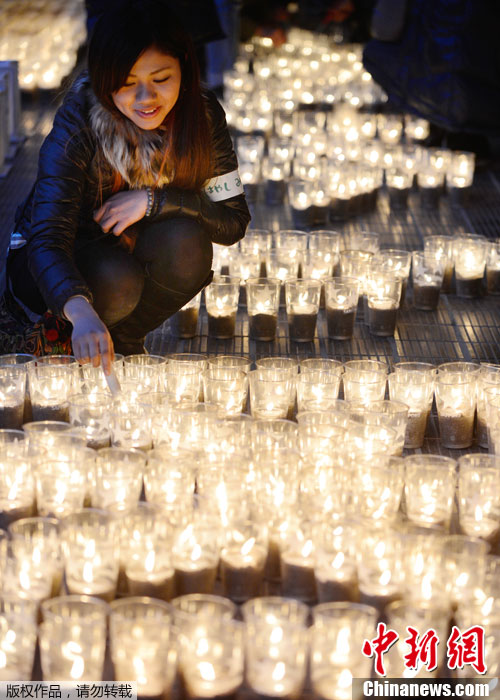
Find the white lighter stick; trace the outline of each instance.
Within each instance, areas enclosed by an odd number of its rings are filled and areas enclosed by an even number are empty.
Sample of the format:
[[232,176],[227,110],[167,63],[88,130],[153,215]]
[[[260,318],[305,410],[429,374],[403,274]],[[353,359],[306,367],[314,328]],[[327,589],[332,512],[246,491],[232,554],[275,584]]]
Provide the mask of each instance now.
[[115,396],[119,394],[121,390],[120,384],[113,368],[112,367],[109,374],[104,373],[105,378],[109,389],[112,395]]

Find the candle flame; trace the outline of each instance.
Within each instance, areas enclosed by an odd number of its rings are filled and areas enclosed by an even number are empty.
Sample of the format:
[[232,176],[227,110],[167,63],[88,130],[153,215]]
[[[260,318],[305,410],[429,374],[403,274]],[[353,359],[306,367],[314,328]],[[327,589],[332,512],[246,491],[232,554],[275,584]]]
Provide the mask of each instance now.
[[152,548],[147,554],[145,558],[145,564],[144,562],[145,570],[150,573],[154,570],[156,557],[154,548],[153,550]]
[[203,679],[207,681],[213,681],[217,678],[215,672],[213,665],[211,663],[204,661],[206,662],[199,662],[198,667],[200,674]]
[[192,561],[198,561],[201,557],[202,553],[202,549],[200,545],[196,543],[192,550],[191,555],[190,557]]
[[244,556],[248,555],[254,546],[256,542],[256,538],[254,537],[250,537],[244,544],[241,549],[241,554]]
[[279,661],[281,662],[276,663],[275,667],[272,673],[272,677],[273,681],[280,681],[284,679],[286,671],[286,667],[284,661]]
[[302,548],[301,553],[302,557],[306,558],[310,556],[313,550],[313,543],[311,539],[308,539]]
[[277,626],[272,629],[270,636],[270,640],[271,644],[275,645],[281,643],[283,639],[283,631],[282,627],[278,626]]

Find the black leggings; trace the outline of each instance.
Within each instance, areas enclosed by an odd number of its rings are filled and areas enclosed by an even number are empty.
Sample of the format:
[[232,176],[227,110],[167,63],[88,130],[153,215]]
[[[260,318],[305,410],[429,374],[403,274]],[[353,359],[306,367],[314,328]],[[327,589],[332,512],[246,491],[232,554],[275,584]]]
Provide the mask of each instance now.
[[[172,219],[136,224],[134,228],[138,234],[133,253],[126,252],[120,245],[117,238],[110,234],[97,240],[87,242],[75,251],[75,262],[87,283],[94,297],[93,305],[102,320],[108,327],[114,340],[120,344],[134,343],[143,339],[146,333],[154,329],[183,306],[211,281],[212,245],[206,232],[198,222],[185,216]],[[23,247],[9,254],[7,270],[15,294],[27,307],[38,313],[46,311],[46,305],[27,268],[27,248]]]

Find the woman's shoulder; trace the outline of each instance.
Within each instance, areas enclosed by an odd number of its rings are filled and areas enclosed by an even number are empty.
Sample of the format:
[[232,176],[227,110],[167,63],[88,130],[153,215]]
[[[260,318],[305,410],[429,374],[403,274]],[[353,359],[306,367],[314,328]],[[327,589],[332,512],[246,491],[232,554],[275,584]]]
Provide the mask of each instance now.
[[220,103],[215,93],[207,88],[202,88],[202,94],[206,107],[208,119],[212,122],[225,122],[225,112],[223,107]]
[[95,100],[91,87],[89,77],[87,71],[82,71],[75,79],[66,92],[58,112],[64,115],[71,115],[87,121],[90,110]]

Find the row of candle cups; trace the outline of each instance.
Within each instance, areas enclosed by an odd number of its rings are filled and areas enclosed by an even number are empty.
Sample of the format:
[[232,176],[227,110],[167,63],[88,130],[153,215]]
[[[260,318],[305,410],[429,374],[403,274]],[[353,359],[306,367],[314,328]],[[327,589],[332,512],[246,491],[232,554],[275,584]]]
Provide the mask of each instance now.
[[[317,314],[322,305],[326,305],[328,336],[334,339],[352,338],[358,300],[362,296],[364,316],[373,334],[383,336],[393,335],[396,327],[398,309],[404,301],[407,282],[411,274],[413,286],[413,306],[419,310],[432,311],[437,309],[441,291],[449,289],[454,269],[453,262],[445,257],[440,243],[429,240],[422,251],[383,250],[375,254],[367,250],[344,250],[337,254],[323,251],[298,251],[295,247],[272,251],[262,258],[249,255],[233,254],[223,267],[244,275],[217,275],[205,291],[209,335],[226,339],[234,336],[237,310],[242,297],[246,303],[249,320],[249,335],[258,340],[272,341],[276,336],[279,306],[285,297],[291,339],[300,342],[314,340]],[[483,276],[487,271],[487,292],[496,294],[499,288],[500,268],[486,266],[486,253],[489,247],[495,265],[499,266],[498,244],[470,236],[455,242],[455,281],[457,295],[467,298],[479,297],[484,293]],[[201,297],[197,296],[176,315],[175,331],[184,338],[196,336]],[[295,316],[306,317],[303,324],[295,323]],[[332,279],[331,274],[338,269],[342,277]],[[264,270],[268,278],[253,277]]]
[[[297,157],[289,162],[271,162],[268,158],[263,161],[240,162],[240,173],[247,197],[251,201],[257,201],[263,187],[266,204],[276,206],[288,201],[294,225],[309,228],[330,222],[341,221],[374,210],[377,206],[379,194],[385,181],[391,209],[398,210],[407,208],[410,194],[414,188],[421,206],[425,208],[437,208],[445,189],[445,182],[449,182],[446,189],[451,193],[452,204],[465,202],[471,185],[468,178],[458,178],[452,175],[445,179],[445,174],[425,171],[408,171],[392,165],[384,168],[364,162],[345,163],[343,157],[337,162],[330,162],[324,156],[312,163],[298,161]],[[365,147],[369,158],[376,152],[372,143]],[[393,154],[382,155],[382,160],[393,160]],[[468,184],[455,185],[456,180]],[[459,157],[468,155],[460,152]]]
[[[248,409],[248,397],[251,416],[258,419],[294,418],[296,403],[299,415],[305,411],[341,411],[338,399],[341,394],[347,402],[344,413],[352,410],[348,402],[358,402],[374,412],[399,414],[400,427],[406,448],[421,448],[435,393],[442,445],[453,448],[464,448],[472,445],[475,413],[477,409],[477,443],[498,453],[498,395],[500,387],[499,366],[464,362],[445,363],[436,367],[428,363],[408,362],[397,363],[391,374],[387,363],[371,360],[354,360],[343,364],[332,359],[310,358],[299,362],[290,358],[259,358],[253,370],[250,358],[233,356],[181,355],[165,358],[158,356],[131,356],[113,363],[123,389],[118,396],[112,397],[98,368],[80,367],[74,358],[53,356],[50,363],[30,360],[24,364],[0,366],[0,389],[3,395],[2,427],[36,431],[41,422],[37,420],[26,425],[23,417],[29,407],[35,418],[62,419],[63,426],[70,422],[74,431],[91,447],[120,446],[147,449],[169,439],[176,410],[192,409],[203,397],[205,409],[212,409],[217,417],[236,418]],[[33,388],[35,372],[43,397],[43,403]],[[388,384],[390,400],[384,404]],[[29,392],[25,393],[27,375],[29,379]],[[375,408],[375,402],[382,402],[383,408]],[[14,356],[4,356],[10,361]]]
[[[384,661],[390,676],[427,675],[423,665],[408,672],[404,662],[406,626],[411,624],[420,631],[433,627],[444,640],[453,614],[454,622],[464,628],[480,623],[485,631],[488,669],[493,676],[499,664],[497,641],[499,619],[495,583],[499,559],[488,555],[488,545],[473,537],[424,534],[420,531],[401,531],[355,521],[331,523],[328,536],[330,541],[323,564],[343,563],[336,573],[345,575],[318,588],[335,599],[310,608],[304,601],[285,597],[255,597],[241,604],[243,624],[235,620],[236,605],[227,598],[208,593],[179,595],[167,603],[161,598],[132,596],[109,602],[95,596],[72,594],[37,600],[17,597],[4,591],[1,597],[0,630],[0,674],[4,680],[25,680],[31,677],[36,639],[39,635],[44,680],[96,681],[102,678],[106,643],[106,618],[109,613],[111,654],[116,680],[137,680],[140,695],[155,696],[172,689],[177,669],[189,697],[217,697],[236,690],[245,682],[255,692],[278,697],[296,697],[304,687],[308,657],[311,665],[310,681],[319,698],[341,700],[350,696],[352,679],[362,665],[364,677],[370,677],[373,662],[362,653],[364,642],[374,637],[376,621],[382,617],[401,634],[400,642]],[[311,570],[305,557],[297,557],[292,564],[295,589],[305,595],[310,589]],[[439,674],[444,654],[444,645],[440,645],[439,664],[432,675]],[[22,535],[13,531],[13,543]],[[457,675],[474,675],[470,669]],[[39,521],[46,529],[53,523]],[[44,555],[51,555],[46,543]]]
[[[277,277],[283,281],[287,278],[303,277],[320,279],[337,275],[360,277],[347,269],[342,269],[341,255],[347,255],[349,251],[359,251],[366,254],[373,254],[373,262],[379,262],[386,271],[393,270],[403,281],[409,277],[411,262],[411,252],[392,248],[381,249],[379,235],[373,231],[354,231],[344,236],[339,231],[320,229],[311,231],[283,229],[273,233],[264,229],[250,229],[237,247],[215,246],[214,265],[216,273],[238,277],[242,280],[262,276]],[[444,265],[443,293],[455,291],[458,295],[471,298],[485,291],[490,294],[498,294],[500,290],[500,240],[489,241],[483,237],[473,234],[462,233],[454,236],[444,235],[431,235],[424,238],[424,252],[428,261],[441,261]],[[484,276],[486,282],[481,290]]]
[[[25,603],[3,600],[1,640],[7,652],[3,676],[11,680],[29,680],[38,636],[43,677],[47,681],[90,683],[102,679],[108,638],[115,679],[120,682],[135,680],[139,696],[171,698],[178,678],[187,698],[233,697],[243,686],[262,697],[299,698],[308,684],[320,700],[347,700],[351,697],[353,677],[370,677],[373,663],[362,651],[363,645],[376,636],[377,610],[369,605],[350,603],[320,604],[310,609],[286,598],[272,597],[253,600],[242,607],[242,620],[235,619],[236,610],[229,602],[216,596],[186,596],[175,599],[171,605],[150,597],[137,597],[108,604],[89,596],[64,596],[41,604],[42,621],[37,625],[35,611]],[[387,615],[390,627],[400,634],[400,640],[385,657],[386,670],[391,677],[402,676],[405,669],[406,625],[434,627],[441,640],[446,637],[450,616],[446,608],[430,604],[417,611],[406,602],[395,602],[389,606]],[[438,669],[444,665],[444,645],[440,645]],[[436,675],[415,669],[413,675],[432,677]],[[469,618],[465,613],[458,619],[465,624]],[[497,667],[496,656],[489,666]],[[8,643],[9,632],[15,642]],[[494,635],[490,632],[488,648]],[[467,672],[456,675],[467,678]]]
[[[500,527],[499,458],[492,455],[468,454],[456,461],[439,455],[416,455],[404,458],[376,455],[368,458],[359,452],[344,456],[309,453],[301,456],[287,447],[255,450],[251,465],[242,465],[241,454],[231,454],[240,471],[231,471],[229,459],[220,458],[224,469],[217,474],[213,467],[193,469],[197,454],[153,452],[140,466],[140,456],[130,453],[106,457],[117,471],[105,483],[107,509],[81,508],[92,485],[88,476],[54,473],[60,487],[55,518],[42,515],[13,519],[0,540],[2,568],[1,585],[2,593],[39,602],[59,594],[62,589],[74,594],[94,595],[109,601],[124,595],[149,595],[166,600],[188,593],[212,593],[218,590],[237,604],[271,590],[308,603],[361,599],[384,607],[388,593],[403,595],[405,586],[411,587],[412,570],[406,571],[404,538],[418,532],[428,544],[452,546],[453,541],[478,551],[477,572],[462,579],[462,596],[474,595],[475,575],[483,575],[481,558],[491,549],[498,554]],[[431,588],[428,580],[416,582],[415,597],[449,596],[449,583],[433,571]],[[384,541],[395,539],[390,556],[381,545],[376,552],[375,536]],[[39,471],[48,475],[55,462],[42,460]],[[77,471],[76,463],[66,459],[66,472]],[[143,477],[147,501],[138,501]],[[28,473],[24,486],[33,506]],[[104,456],[95,464],[98,475]],[[3,471],[11,465],[3,458]]]

